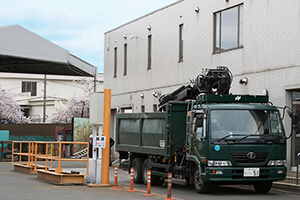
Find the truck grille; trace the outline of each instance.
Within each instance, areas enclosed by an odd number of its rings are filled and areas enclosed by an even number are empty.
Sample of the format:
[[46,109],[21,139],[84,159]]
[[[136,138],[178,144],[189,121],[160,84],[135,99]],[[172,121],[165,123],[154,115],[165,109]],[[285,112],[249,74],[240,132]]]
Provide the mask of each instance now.
[[250,153],[249,152],[232,152],[232,157],[234,161],[238,164],[260,164],[264,163],[267,159],[269,155],[269,152],[250,152],[255,154],[256,155],[251,157],[253,158],[249,158],[249,156],[246,156]]

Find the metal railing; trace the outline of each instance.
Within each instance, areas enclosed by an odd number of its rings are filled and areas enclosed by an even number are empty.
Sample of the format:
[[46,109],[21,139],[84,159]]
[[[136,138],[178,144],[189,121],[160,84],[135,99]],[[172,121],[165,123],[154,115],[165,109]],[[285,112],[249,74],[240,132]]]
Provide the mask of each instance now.
[[[22,156],[27,158],[28,161],[26,165],[28,166],[32,166],[33,164],[34,152],[34,142],[32,141],[13,141],[12,144],[12,164],[14,163],[14,159],[15,155],[19,156],[19,163],[21,166]],[[14,152],[15,144],[19,144],[19,152]],[[22,151],[23,146],[24,147],[27,147],[27,153]]]
[[[27,161],[26,165],[29,166],[34,166],[35,171],[37,168],[37,159],[41,159],[45,161],[44,170],[48,172],[48,165],[48,161],[50,161],[50,165],[49,167],[52,168],[53,162],[54,161],[58,161],[58,167],[55,168],[55,172],[59,174],[63,171],[61,164],[62,161],[77,161],[86,162],[86,176],[88,175],[89,157],[88,158],[89,152],[89,143],[87,142],[51,142],[29,141],[13,141],[12,144],[12,164],[14,164],[14,158],[15,156],[19,156],[19,164],[22,165],[22,156],[26,156],[28,161]],[[63,149],[65,145],[86,145],[87,149],[87,158],[85,159],[67,158],[63,158],[62,155]],[[15,144],[19,144],[19,147],[20,151],[16,153],[14,151]],[[37,150],[39,145],[43,145],[45,148],[42,152]],[[22,152],[22,147],[25,147],[23,146],[27,146],[27,152]]]

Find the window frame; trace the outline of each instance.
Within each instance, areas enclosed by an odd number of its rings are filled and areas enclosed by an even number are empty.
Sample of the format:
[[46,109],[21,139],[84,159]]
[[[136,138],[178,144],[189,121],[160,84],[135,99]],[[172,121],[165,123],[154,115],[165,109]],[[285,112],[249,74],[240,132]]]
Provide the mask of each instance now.
[[127,46],[128,46],[126,42],[124,45],[124,70],[123,75],[126,76],[127,74],[127,55],[128,51],[126,50],[128,50]]
[[183,23],[179,25],[179,58],[178,62],[183,62],[183,33],[184,25]]
[[[243,13],[241,13],[241,6],[243,10],[244,8],[244,3],[243,3],[236,5],[213,13],[213,23],[214,27],[213,41],[213,54],[215,54],[233,50],[243,48],[243,42],[242,38],[241,33],[243,33],[242,29],[243,27],[243,21],[241,20],[243,17]],[[237,24],[237,46],[229,48],[222,50],[222,12],[226,11],[236,8],[238,9]],[[220,49],[217,49],[217,44],[218,44],[218,48]],[[217,40],[217,38],[218,39],[218,43]]]
[[115,47],[114,50],[114,74],[113,78],[116,78],[117,76],[117,47]]
[[147,58],[147,70],[151,70],[152,64],[152,34],[148,35],[148,45],[147,49],[148,47]]
[[31,96],[37,96],[37,82],[31,81],[22,81],[21,84],[22,85],[21,88],[22,93],[29,92],[30,92]]

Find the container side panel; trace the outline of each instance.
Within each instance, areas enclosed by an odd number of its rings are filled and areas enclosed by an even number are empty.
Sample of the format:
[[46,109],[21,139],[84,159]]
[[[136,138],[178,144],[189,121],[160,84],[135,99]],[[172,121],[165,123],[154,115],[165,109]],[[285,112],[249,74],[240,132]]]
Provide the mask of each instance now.
[[140,120],[138,119],[121,119],[119,123],[119,144],[125,144],[135,146],[139,145],[140,137],[139,130],[140,124]]
[[165,119],[145,119],[143,120],[142,131],[142,146],[146,147],[147,146],[149,147],[160,148],[164,149],[165,145]]

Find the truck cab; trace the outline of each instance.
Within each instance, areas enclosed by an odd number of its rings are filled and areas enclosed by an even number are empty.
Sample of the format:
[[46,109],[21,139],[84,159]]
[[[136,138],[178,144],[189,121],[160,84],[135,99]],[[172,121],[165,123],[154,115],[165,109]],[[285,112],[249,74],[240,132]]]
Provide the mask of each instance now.
[[267,96],[233,95],[200,95],[196,102],[192,107],[192,111],[188,112],[187,123],[187,160],[193,161],[195,165],[192,169],[190,174],[197,192],[203,192],[207,191],[212,183],[219,184],[252,184],[257,192],[262,193],[266,193],[271,189],[273,181],[285,179],[287,170],[285,165],[286,155],[286,138],[279,111],[276,107],[269,104]]

